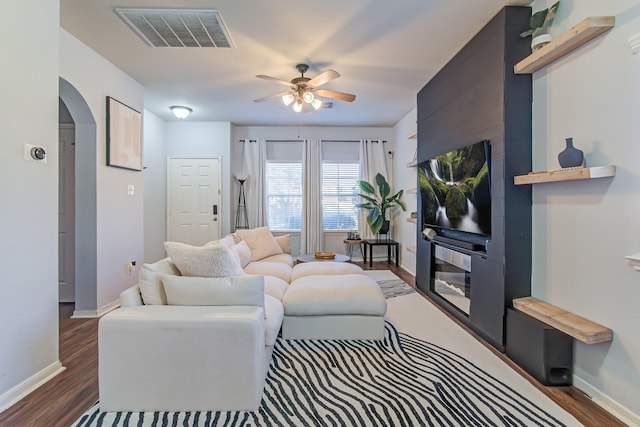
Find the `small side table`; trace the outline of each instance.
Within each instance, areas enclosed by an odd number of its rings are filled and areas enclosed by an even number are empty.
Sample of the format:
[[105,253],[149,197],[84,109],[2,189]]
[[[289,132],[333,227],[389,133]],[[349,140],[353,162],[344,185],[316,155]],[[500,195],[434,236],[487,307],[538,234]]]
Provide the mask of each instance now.
[[360,254],[364,260],[365,258],[363,246],[363,240],[359,239],[346,239],[345,238],[344,243],[346,247],[346,251],[347,255],[353,258],[354,245],[358,247],[360,251]]
[[392,248],[394,249],[394,253],[395,263],[396,267],[399,266],[398,261],[398,252],[399,242],[389,239],[367,239],[363,241],[365,250],[364,255],[364,261],[366,265],[367,259],[367,251],[368,249],[369,266],[372,267],[372,254],[374,246],[387,246],[387,252],[388,258],[387,262],[390,263],[392,255]]

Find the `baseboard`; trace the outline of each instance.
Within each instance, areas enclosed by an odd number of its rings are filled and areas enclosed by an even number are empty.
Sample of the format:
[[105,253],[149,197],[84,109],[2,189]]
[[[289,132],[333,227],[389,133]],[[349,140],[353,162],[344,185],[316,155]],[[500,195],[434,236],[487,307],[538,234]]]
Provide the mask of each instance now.
[[404,270],[410,274],[415,277],[416,272],[415,271],[412,267],[408,265],[403,262],[402,261],[400,267]]
[[37,373],[0,396],[0,412],[4,411],[38,388],[49,380],[65,370],[60,361],[58,360]]
[[640,426],[640,415],[635,414],[628,409],[594,387],[590,384],[575,375],[573,377],[573,385],[590,397],[592,401],[603,408],[621,421],[631,426],[637,425]]
[[120,304],[119,299],[112,302],[107,305],[96,310],[75,310],[71,318],[95,318],[100,317],[115,309],[119,307]]

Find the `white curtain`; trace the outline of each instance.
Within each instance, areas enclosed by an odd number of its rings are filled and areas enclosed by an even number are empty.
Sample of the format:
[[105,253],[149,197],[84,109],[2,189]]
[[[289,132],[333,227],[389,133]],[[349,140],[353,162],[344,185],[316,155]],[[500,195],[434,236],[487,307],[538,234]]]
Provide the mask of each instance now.
[[265,170],[266,148],[266,142],[264,138],[260,138],[255,141],[245,140],[243,144],[243,152],[242,173],[248,177],[244,185],[246,197],[247,213],[250,228],[262,227],[266,225],[266,211],[265,190],[264,185],[266,181]]
[[321,194],[321,140],[317,139],[307,139],[304,143],[303,172],[303,216],[300,247],[302,253],[312,253],[316,251],[323,250],[324,242],[323,236]]
[[[360,179],[369,182],[376,188],[375,179],[376,174],[381,173],[390,183],[390,177],[388,173],[387,156],[385,144],[382,141],[360,140]],[[368,210],[361,209],[359,220],[359,233],[362,238],[369,239],[374,237],[371,232],[366,220]]]

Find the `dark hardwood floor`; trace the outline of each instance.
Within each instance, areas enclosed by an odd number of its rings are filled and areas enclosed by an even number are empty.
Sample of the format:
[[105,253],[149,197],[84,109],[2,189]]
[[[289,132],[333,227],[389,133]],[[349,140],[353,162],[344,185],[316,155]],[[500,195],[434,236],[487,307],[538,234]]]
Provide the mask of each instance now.
[[[70,319],[74,309],[73,304],[60,304],[60,359],[66,370],[2,413],[0,413],[0,427],[68,427],[82,415],[98,398],[97,361],[97,333],[98,319]],[[572,414],[587,427],[616,427],[625,425],[605,411],[574,387],[544,387],[514,364],[503,354],[493,348],[455,319],[442,310],[449,317],[517,371],[545,394]],[[415,278],[405,271],[385,262],[374,262],[374,267],[370,268],[362,263],[355,263],[366,269],[389,269],[409,284],[415,287]]]

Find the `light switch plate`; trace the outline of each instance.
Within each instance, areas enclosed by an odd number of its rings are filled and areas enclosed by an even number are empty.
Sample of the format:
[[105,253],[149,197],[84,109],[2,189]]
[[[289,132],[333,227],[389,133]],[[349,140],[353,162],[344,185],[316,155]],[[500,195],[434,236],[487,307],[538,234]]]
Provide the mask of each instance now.
[[133,196],[135,193],[135,188],[133,184],[129,184],[128,187],[128,195]]

